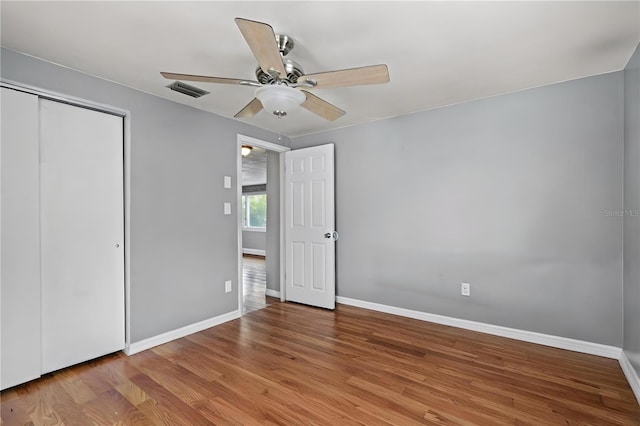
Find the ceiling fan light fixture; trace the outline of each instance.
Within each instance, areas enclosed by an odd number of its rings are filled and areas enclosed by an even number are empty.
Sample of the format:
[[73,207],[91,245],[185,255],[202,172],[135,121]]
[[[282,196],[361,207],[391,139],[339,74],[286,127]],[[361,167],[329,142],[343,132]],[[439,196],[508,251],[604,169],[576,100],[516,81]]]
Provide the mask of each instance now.
[[289,112],[297,108],[306,100],[306,96],[300,90],[283,85],[270,85],[257,89],[255,95],[260,101],[265,109],[272,112],[275,115],[279,117],[285,116]]
[[245,157],[250,154],[253,149],[254,148],[248,145],[242,145],[241,150],[241,154],[244,158]]

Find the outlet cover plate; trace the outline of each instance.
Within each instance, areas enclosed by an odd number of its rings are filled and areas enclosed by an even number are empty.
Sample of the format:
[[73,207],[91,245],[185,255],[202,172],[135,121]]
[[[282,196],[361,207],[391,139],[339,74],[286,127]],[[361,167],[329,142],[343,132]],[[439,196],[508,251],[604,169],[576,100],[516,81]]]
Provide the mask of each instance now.
[[226,282],[225,280],[225,292],[228,293],[232,291],[232,282],[231,280],[227,280]]
[[463,283],[465,282],[461,283],[461,295],[464,296],[470,296],[470,284],[468,283]]

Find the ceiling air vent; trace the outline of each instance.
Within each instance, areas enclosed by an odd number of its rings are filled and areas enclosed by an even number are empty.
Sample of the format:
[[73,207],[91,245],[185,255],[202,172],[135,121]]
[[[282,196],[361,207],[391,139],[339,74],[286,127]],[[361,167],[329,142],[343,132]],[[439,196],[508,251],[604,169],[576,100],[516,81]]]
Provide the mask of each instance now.
[[203,96],[209,94],[209,92],[193,86],[183,83],[179,81],[175,81],[175,82],[171,84],[167,87],[174,91],[187,95],[194,98],[198,98]]

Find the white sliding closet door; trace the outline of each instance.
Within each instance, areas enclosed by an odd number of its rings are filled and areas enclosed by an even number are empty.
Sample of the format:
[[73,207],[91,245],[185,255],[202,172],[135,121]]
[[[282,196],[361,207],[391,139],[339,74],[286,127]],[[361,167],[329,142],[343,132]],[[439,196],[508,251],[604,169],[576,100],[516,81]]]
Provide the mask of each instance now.
[[40,98],[40,164],[42,323],[42,373],[52,371],[122,349],[124,345],[124,258],[123,193],[123,122],[121,117]]
[[2,87],[0,94],[1,98],[2,121],[0,138],[1,176],[0,202],[1,206],[0,283],[1,308],[0,331],[0,388],[4,389],[40,377],[41,367],[40,334],[40,263],[39,204],[38,125],[38,97]]

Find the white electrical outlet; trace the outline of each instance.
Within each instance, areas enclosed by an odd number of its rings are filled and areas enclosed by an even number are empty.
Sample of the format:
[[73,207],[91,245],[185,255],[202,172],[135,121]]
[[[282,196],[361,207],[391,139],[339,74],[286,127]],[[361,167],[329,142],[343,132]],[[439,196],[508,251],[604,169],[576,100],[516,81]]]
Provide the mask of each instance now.
[[470,283],[463,283],[465,282],[461,283],[461,295],[464,296],[470,296]]
[[231,215],[231,203],[225,202],[224,205],[224,214],[227,215]]
[[232,291],[232,282],[231,280],[227,280],[226,282],[225,280],[225,292],[228,293]]
[[228,188],[227,189],[231,188],[231,176],[224,176],[224,188]]

